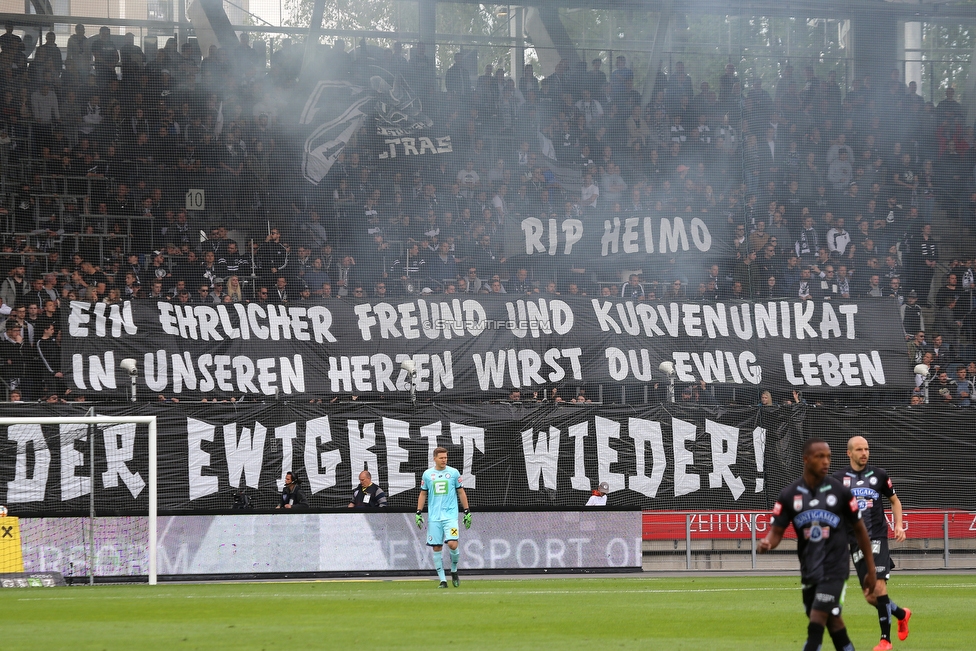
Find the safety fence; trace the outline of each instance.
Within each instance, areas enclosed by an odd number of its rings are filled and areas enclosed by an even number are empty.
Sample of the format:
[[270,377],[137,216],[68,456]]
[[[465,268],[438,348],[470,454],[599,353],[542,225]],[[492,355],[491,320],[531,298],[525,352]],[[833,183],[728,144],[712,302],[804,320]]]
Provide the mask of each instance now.
[[[643,566],[645,570],[758,570],[773,571],[795,569],[798,565],[795,553],[795,535],[792,528],[788,528],[780,546],[771,554],[758,554],[758,544],[770,530],[771,516],[769,512],[747,511],[645,511],[642,518]],[[898,543],[894,536],[894,520],[890,511],[885,512],[889,527],[889,547],[895,568],[912,570],[976,568],[976,512],[957,510],[918,509],[905,511],[903,517],[906,539]]]

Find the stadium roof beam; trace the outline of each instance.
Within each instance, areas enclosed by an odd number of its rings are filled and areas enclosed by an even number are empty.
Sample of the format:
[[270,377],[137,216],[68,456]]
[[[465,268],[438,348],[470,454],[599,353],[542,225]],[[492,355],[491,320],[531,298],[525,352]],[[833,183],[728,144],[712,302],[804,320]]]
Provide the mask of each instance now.
[[30,0],[31,4],[34,8],[36,13],[40,15],[48,15],[53,14],[53,10],[51,4],[49,0]]
[[[905,21],[935,21],[942,19],[971,24],[976,22],[976,9],[973,4],[935,3],[906,4],[871,0],[857,0],[850,2],[802,0],[786,3],[769,0],[691,0],[680,5],[682,11],[718,15],[754,15],[795,17],[800,16],[838,18],[848,18],[858,12],[883,12]],[[0,20],[12,22],[19,27],[47,28],[55,24],[69,24],[104,25],[112,27],[138,26],[147,28],[176,30],[193,27],[189,22],[65,15],[42,15],[18,13],[0,13]],[[547,7],[659,11],[669,0],[522,0],[518,6],[530,7],[543,5]],[[321,33],[327,36],[381,38],[419,38],[419,33],[364,30],[323,29]],[[308,35],[308,26],[231,25],[238,32]],[[489,36],[480,38],[467,35],[436,34],[438,41],[443,38],[452,42],[493,43],[503,44],[516,41],[511,37]],[[440,3],[485,4],[474,0],[436,0]]]
[[192,22],[197,29],[204,28],[212,31],[222,48],[230,49],[237,45],[237,37],[235,31],[228,18],[223,6],[222,0],[197,0],[203,12],[199,19]]
[[[644,77],[644,85],[641,92],[642,106],[646,106],[652,100],[653,88],[657,78],[657,73],[663,62],[664,46],[671,23],[672,9],[670,1],[663,10],[659,12],[654,36],[649,54],[647,67]],[[612,70],[613,61],[609,62]]]
[[[899,20],[913,20],[958,19],[968,22],[976,21],[976,10],[973,5],[953,2],[925,2],[913,4],[875,0],[799,0],[788,2],[769,0],[690,0],[675,8],[686,13],[717,15],[757,15],[779,17],[807,16],[812,17],[849,18],[858,13],[880,12],[894,15]],[[662,11],[669,0],[522,0],[518,6],[604,10],[616,10],[656,12]],[[437,0],[443,3],[474,4],[486,4],[477,0]]]
[[[71,16],[42,16],[18,14],[0,13],[0,21],[9,21],[21,28],[49,28],[54,24],[63,24],[106,25],[112,27],[142,27],[156,29],[172,29],[174,34],[180,27],[193,28],[190,22],[165,21]],[[327,37],[385,39],[402,41],[421,38],[420,32],[349,29],[330,29],[322,28],[320,34]],[[458,34],[436,33],[435,38],[438,43],[445,42],[478,45],[490,45],[513,46],[517,44],[518,39],[512,36],[492,35],[477,36],[466,34]],[[230,25],[237,32],[282,34],[296,36],[306,36],[309,31],[309,27],[260,25]]]

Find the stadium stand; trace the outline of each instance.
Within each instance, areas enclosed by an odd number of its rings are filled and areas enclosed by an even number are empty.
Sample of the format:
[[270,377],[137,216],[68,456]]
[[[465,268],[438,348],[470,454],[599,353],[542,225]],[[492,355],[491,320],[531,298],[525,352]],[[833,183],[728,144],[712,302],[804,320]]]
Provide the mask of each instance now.
[[[743,78],[731,63],[717,79],[691,79],[680,62],[657,77],[650,102],[643,106],[626,59],[616,59],[611,75],[562,62],[548,77],[522,76],[519,83],[490,64],[475,81],[458,63],[440,80],[421,47],[405,52],[336,44],[320,53],[319,69],[338,81],[390,93],[397,121],[428,121],[429,132],[451,136],[452,155],[401,157],[374,148],[364,128],[353,135],[315,187],[303,180],[301,116],[308,80],[299,78],[300,53],[289,45],[266,60],[244,40],[233,52],[215,47],[204,56],[171,40],[151,60],[129,39],[119,48],[105,30],[89,39],[79,32],[62,44],[52,32],[27,65],[19,38],[0,38],[0,156],[4,234],[0,296],[10,309],[0,342],[5,390],[26,400],[71,401],[87,398],[66,388],[59,347],[71,347],[60,313],[67,301],[116,303],[141,300],[207,303],[262,301],[305,303],[425,293],[490,293],[624,297],[640,301],[897,300],[903,312],[907,368],[927,363],[913,393],[862,390],[843,399],[874,404],[907,404],[911,399],[969,408],[976,369],[976,252],[967,236],[976,223],[976,141],[951,87],[938,102],[928,102],[894,72],[890,79],[857,78],[845,89],[835,77],[785,66],[778,79]],[[506,235],[521,218],[576,219],[602,230],[603,220],[627,216],[671,218],[707,218],[721,254],[695,265],[657,258],[638,267],[622,262],[562,265],[504,252]],[[556,389],[561,399],[642,402],[665,400],[666,387],[565,386]],[[759,404],[759,392],[745,396],[700,383],[680,389],[677,401]],[[206,211],[186,210],[185,196],[198,188],[206,193]],[[821,399],[766,386],[777,402]]]

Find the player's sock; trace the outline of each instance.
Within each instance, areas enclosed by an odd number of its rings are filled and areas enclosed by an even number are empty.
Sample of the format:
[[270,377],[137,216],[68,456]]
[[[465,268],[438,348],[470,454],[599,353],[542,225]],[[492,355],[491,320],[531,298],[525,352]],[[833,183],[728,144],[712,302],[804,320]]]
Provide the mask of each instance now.
[[900,620],[904,619],[906,615],[906,611],[898,606],[895,602],[891,601],[889,597],[889,612],[894,615],[896,619]]
[[451,562],[451,572],[456,573],[457,571],[460,553],[458,549],[449,549],[449,551]]
[[850,640],[847,632],[846,627],[836,631],[831,631],[830,634],[832,640],[836,651],[855,651],[854,646]]
[[820,651],[822,644],[825,627],[821,625],[810,622],[808,625],[808,637],[805,646],[803,647],[803,651]]
[[433,557],[435,569],[436,569],[438,574],[440,582],[446,582],[446,578],[444,569],[443,564],[443,559],[441,551],[435,551]]
[[877,596],[876,608],[878,612],[879,623],[881,630],[881,639],[890,641],[891,637],[890,604],[890,600],[887,595]]

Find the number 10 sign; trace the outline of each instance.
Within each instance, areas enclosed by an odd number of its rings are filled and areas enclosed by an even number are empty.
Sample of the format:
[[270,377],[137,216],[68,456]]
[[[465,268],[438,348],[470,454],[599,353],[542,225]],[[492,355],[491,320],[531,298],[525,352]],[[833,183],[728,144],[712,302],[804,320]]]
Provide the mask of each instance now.
[[190,189],[186,191],[185,200],[185,208],[189,211],[200,211],[205,210],[205,193],[203,189]]

